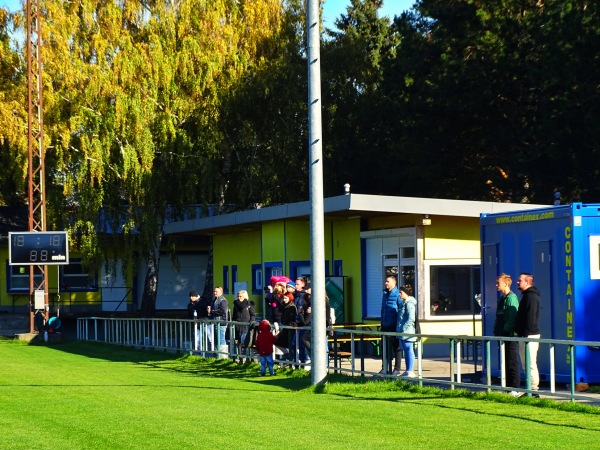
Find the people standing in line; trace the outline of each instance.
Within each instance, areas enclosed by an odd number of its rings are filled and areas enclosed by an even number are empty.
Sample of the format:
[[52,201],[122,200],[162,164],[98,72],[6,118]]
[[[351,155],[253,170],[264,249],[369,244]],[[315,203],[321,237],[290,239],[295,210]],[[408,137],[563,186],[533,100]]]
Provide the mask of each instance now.
[[[216,286],[213,291],[214,297],[213,303],[209,310],[210,317],[214,320],[227,321],[228,306],[227,299],[223,296],[223,287],[219,286]],[[226,337],[227,323],[220,323],[219,345],[226,345]]]
[[[304,301],[304,305],[299,314],[302,316],[303,326],[308,326],[312,327],[312,309],[311,288],[307,289]],[[306,330],[302,338],[302,342],[305,346],[308,357],[308,361],[310,362],[312,346],[312,330]],[[331,322],[331,310],[328,296],[325,293],[325,315],[326,313],[325,322],[326,328],[331,328],[333,324]],[[327,340],[326,343],[327,361],[329,358],[329,344]],[[333,336],[332,332],[327,331],[326,333],[327,337]],[[310,371],[310,365],[306,365],[305,369]]]
[[[296,311],[296,315],[293,320],[294,321],[290,324],[296,327],[299,326],[298,309],[299,311],[296,294],[296,283],[292,281],[286,282],[286,291],[285,295],[290,296],[294,305]],[[296,356],[298,356],[299,352],[300,345],[299,336],[300,331],[290,330],[290,334],[289,351],[290,360],[296,360]],[[298,336],[298,342],[296,341]]]
[[209,310],[212,304],[212,299],[208,296],[200,296],[198,303],[198,317],[204,324],[204,334],[206,337],[209,347],[212,347],[213,331],[213,327],[211,323],[206,323],[210,318]]
[[212,304],[212,299],[208,296],[203,296],[205,295],[201,296],[198,302],[198,318],[202,320],[208,319],[210,315],[209,310]]
[[[397,285],[397,281],[395,276],[387,276],[385,283],[385,287],[383,293],[381,311],[381,332],[396,332],[398,321],[398,312],[400,304],[400,300],[399,291]],[[396,375],[400,374],[401,362],[401,353],[399,340],[395,337],[387,340],[391,341],[386,353],[383,357],[381,374],[388,374],[388,365],[391,365],[392,354],[395,359],[394,368],[392,374]]]
[[400,333],[410,334],[413,336],[405,336],[400,338],[400,345],[404,354],[405,366],[405,371],[402,376],[414,378],[415,374],[413,370],[415,361],[414,346],[416,340],[415,331],[417,300],[409,294],[409,290],[405,287],[399,287],[399,294],[402,302],[398,313],[397,332]]
[[274,375],[274,363],[273,359],[274,347],[278,340],[279,329],[277,323],[274,324],[275,330],[275,335],[271,331],[271,324],[266,320],[264,320],[259,323],[258,328],[259,332],[256,341],[256,348],[259,354],[260,370],[261,377],[265,375],[267,366],[269,370],[270,375]]
[[[301,307],[298,312],[299,322],[300,327],[311,327],[312,319],[312,311],[310,298],[310,294],[306,293],[303,297],[303,303]],[[303,330],[303,333],[300,339],[303,345],[305,354],[310,356],[311,344],[311,333],[310,329],[308,330]],[[302,349],[299,353],[302,354]],[[301,362],[304,362],[301,358]]]
[[[294,301],[294,297],[292,293],[288,291],[283,297],[284,306],[281,317],[281,324],[287,326],[293,327],[298,323],[296,322],[297,316],[297,310]],[[294,328],[282,330],[279,338],[278,347],[283,347],[288,349],[287,359],[292,361],[295,360],[295,349],[294,344],[295,332]]]
[[[305,301],[306,293],[305,289],[306,283],[303,277],[298,277],[295,281],[295,289],[294,300],[296,307],[298,311],[298,316],[297,320],[299,327],[308,326],[303,324],[303,319],[299,316],[304,306]],[[306,363],[310,359],[306,350],[306,348],[303,342],[304,335],[306,334],[306,330],[299,330],[297,335],[300,342],[296,345],[299,349],[299,359],[301,363]]]
[[[532,274],[528,273],[521,273],[517,283],[518,289],[523,293],[516,316],[515,321],[515,331],[518,337],[535,338],[539,339],[541,336],[539,327],[540,305],[540,292],[534,285],[534,278]],[[531,381],[531,389],[535,391],[539,389],[539,373],[537,365],[537,355],[539,347],[539,342],[528,342],[530,365],[526,369],[525,342],[519,342],[519,348],[521,363],[524,371],[529,370]],[[537,393],[533,397],[540,397]]]
[[237,295],[237,299],[234,301],[232,319],[235,322],[242,322],[247,325],[237,324],[235,326],[235,336],[237,353],[240,363],[244,363],[244,356],[242,352],[243,344],[249,327],[249,323],[254,322],[255,316],[254,308],[250,305],[248,293],[246,290],[240,290]]
[[305,290],[306,286],[306,282],[303,277],[297,277],[294,284],[295,286],[295,290],[294,297],[296,306],[298,310],[302,307],[304,299],[306,292]]
[[[519,308],[519,302],[517,296],[511,291],[512,278],[510,275],[503,273],[496,278],[496,290],[502,294],[497,303],[496,316],[494,326],[494,336],[514,337],[516,316]],[[512,341],[504,341],[506,384],[509,387],[520,388],[519,350],[519,346],[518,342]],[[510,394],[514,396],[522,395],[516,391],[511,391]]]
[[285,284],[277,283],[273,286],[269,285],[267,287],[267,291],[265,295],[266,304],[268,309],[270,318],[273,323],[281,323],[281,317],[284,307],[283,297],[286,291]]

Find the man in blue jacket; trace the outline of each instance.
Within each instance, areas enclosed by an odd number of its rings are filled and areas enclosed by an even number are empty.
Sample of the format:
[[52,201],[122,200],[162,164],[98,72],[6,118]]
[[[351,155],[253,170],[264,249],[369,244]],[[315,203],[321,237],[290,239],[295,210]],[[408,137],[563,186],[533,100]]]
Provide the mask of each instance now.
[[[398,319],[398,314],[400,298],[397,286],[397,281],[395,276],[387,276],[385,283],[385,288],[383,292],[381,311],[381,331],[388,332],[396,332],[396,328]],[[387,346],[387,351],[382,358],[382,366],[381,374],[387,374],[391,364],[392,352],[395,359],[394,364],[393,375],[399,375],[401,364],[401,353],[399,341],[396,336],[391,338],[390,346]]]

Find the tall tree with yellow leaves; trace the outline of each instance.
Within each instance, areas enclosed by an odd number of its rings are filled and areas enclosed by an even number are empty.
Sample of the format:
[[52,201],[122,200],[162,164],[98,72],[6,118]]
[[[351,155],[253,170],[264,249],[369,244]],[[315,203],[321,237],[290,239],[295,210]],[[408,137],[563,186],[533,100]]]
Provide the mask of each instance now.
[[[278,0],[209,0],[151,1],[81,0],[70,2],[48,0],[44,3],[43,54],[45,74],[45,122],[49,145],[47,156],[52,172],[54,210],[67,213],[62,220],[71,227],[73,241],[85,257],[86,264],[96,268],[108,258],[100,244],[100,236],[112,236],[113,247],[122,250],[112,259],[139,255],[147,264],[141,309],[144,316],[154,315],[163,224],[191,213],[188,205],[205,204],[223,198],[227,180],[206,163],[220,155],[223,137],[218,125],[223,99],[244,74],[259,61],[261,48],[278,32],[282,6]],[[73,223],[67,222],[67,216],[77,218]]]

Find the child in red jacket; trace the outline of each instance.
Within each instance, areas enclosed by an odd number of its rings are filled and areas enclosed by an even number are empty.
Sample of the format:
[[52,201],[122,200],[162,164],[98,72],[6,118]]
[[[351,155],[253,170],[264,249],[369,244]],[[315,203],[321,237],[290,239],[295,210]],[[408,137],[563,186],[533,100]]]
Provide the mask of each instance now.
[[275,336],[271,332],[271,328],[270,323],[266,320],[262,320],[258,326],[259,333],[256,342],[256,348],[259,353],[260,371],[261,376],[266,375],[266,367],[268,364],[270,375],[274,375],[274,363],[273,359],[274,345],[277,341],[277,334],[279,333],[278,324],[275,322]]

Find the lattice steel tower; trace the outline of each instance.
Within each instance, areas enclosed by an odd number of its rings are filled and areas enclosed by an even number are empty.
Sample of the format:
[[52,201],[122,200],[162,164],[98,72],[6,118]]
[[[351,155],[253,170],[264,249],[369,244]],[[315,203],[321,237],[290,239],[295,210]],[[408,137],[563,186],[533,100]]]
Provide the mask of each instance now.
[[[28,198],[29,206],[29,231],[46,231],[45,171],[44,166],[43,98],[42,79],[42,62],[41,47],[42,43],[41,28],[41,18],[39,0],[27,0],[26,5],[27,27],[26,39],[27,57],[28,120],[28,162],[29,194]],[[48,287],[48,271],[46,265],[31,265],[30,270],[30,332],[34,333],[34,319],[36,311],[34,307],[34,292],[44,291],[44,314],[47,321],[49,316]]]

